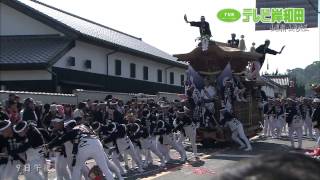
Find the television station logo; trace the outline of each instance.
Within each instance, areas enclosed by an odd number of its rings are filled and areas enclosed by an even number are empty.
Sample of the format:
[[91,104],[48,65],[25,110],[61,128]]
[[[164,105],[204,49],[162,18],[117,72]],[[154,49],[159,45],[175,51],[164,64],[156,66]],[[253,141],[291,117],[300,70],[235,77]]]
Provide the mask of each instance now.
[[236,22],[240,20],[244,23],[251,23],[249,22],[257,23],[270,24],[270,30],[283,31],[297,31],[295,32],[303,31],[307,31],[307,26],[305,23],[305,8],[259,8],[259,12],[257,8],[246,8],[241,10],[243,12],[230,8],[220,10],[217,14],[217,18],[221,21],[228,23]]

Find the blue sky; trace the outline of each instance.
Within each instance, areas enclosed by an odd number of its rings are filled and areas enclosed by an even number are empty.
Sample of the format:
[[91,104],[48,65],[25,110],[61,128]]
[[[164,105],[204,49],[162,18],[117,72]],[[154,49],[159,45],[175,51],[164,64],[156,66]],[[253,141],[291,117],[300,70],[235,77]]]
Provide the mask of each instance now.
[[[172,54],[186,53],[192,50],[196,45],[195,38],[199,36],[198,29],[191,27],[183,21],[183,15],[187,13],[189,20],[199,20],[201,15],[206,16],[206,20],[210,23],[213,39],[217,41],[226,42],[230,37],[230,33],[236,33],[239,38],[242,33],[245,37],[248,50],[253,42],[257,45],[262,44],[265,39],[270,39],[271,43],[270,47],[278,51],[285,44],[286,48],[281,55],[273,56],[267,56],[270,68],[269,72],[277,69],[281,72],[285,72],[288,69],[299,67],[303,68],[315,61],[320,59],[319,50],[319,28],[312,28],[307,32],[288,32],[254,31],[254,24],[239,21],[232,23],[226,23],[219,21],[216,17],[217,12],[224,8],[232,8],[240,10],[244,8],[255,8],[255,0],[160,0],[87,0],[39,0],[67,11],[116,29],[142,38],[145,42],[149,43],[158,48]],[[261,70],[266,72],[266,64]]]

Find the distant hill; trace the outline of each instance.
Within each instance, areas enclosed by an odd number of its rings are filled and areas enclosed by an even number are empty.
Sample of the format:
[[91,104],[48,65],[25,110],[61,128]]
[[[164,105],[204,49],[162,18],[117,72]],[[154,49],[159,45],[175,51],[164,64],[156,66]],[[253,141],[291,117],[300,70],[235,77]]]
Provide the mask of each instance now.
[[312,84],[320,84],[320,61],[315,61],[304,69],[300,68],[296,68],[291,70],[287,70],[288,75],[293,79],[297,80],[296,81],[297,86],[304,87],[306,97],[307,96],[309,96],[313,94],[312,90],[310,90]]

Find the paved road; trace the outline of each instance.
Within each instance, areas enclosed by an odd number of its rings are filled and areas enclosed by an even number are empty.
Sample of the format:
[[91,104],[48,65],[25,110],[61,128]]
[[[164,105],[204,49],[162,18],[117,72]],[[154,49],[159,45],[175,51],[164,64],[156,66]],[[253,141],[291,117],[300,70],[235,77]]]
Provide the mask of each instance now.
[[[292,151],[304,153],[306,150],[295,150],[290,147],[290,143],[287,138],[275,139],[265,139],[257,138],[252,140],[253,141],[252,145],[254,150],[250,152],[246,152],[239,150],[235,146],[227,147],[222,147],[210,150],[204,153],[201,157],[199,162],[194,162],[192,161],[183,165],[181,165],[158,174],[140,179],[151,180],[171,180],[178,179],[191,180],[195,179],[200,180],[208,180],[225,169],[237,162],[242,160],[254,157],[258,155],[266,154],[271,153],[286,152],[290,152]],[[303,142],[303,149],[310,149],[314,147],[315,141],[304,139]]]
[[[181,164],[178,160],[174,161],[167,165],[166,169],[162,169],[157,166],[148,167],[144,173],[139,173],[136,171],[129,171],[126,179],[131,180],[141,179],[142,180],[176,180],[178,179],[191,180],[195,179],[200,180],[208,180],[230,166],[239,161],[250,158],[260,155],[270,153],[284,152],[297,151],[290,147],[290,143],[286,137],[279,139],[273,139],[269,138],[265,139],[257,137],[251,140],[252,141],[253,151],[249,152],[245,152],[237,149],[237,146],[234,144],[218,144],[213,147],[209,148],[202,148],[199,144],[198,148],[201,155],[199,161],[195,161],[191,154],[191,149],[187,144],[188,156],[190,158],[186,164]],[[303,149],[309,149],[313,148],[316,142],[304,138],[303,143]],[[172,159],[179,159],[178,153],[173,150],[170,152]],[[50,179],[55,179],[55,174],[53,169],[50,174]],[[301,150],[297,152],[304,153],[304,150]],[[95,163],[89,163],[88,166],[91,166]]]

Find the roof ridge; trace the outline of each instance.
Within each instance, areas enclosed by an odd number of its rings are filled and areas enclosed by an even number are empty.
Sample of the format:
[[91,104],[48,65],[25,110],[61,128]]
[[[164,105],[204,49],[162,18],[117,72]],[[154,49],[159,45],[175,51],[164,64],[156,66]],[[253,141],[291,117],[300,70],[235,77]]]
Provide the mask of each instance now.
[[74,17],[88,22],[102,27],[105,28],[109,29],[113,31],[115,31],[124,35],[129,36],[138,40],[142,41],[142,38],[137,37],[123,32],[112,28],[107,26],[93,21],[79,16],[69,12],[63,10],[47,4],[37,0],[29,0],[31,1],[44,6],[55,10],[69,15]]

